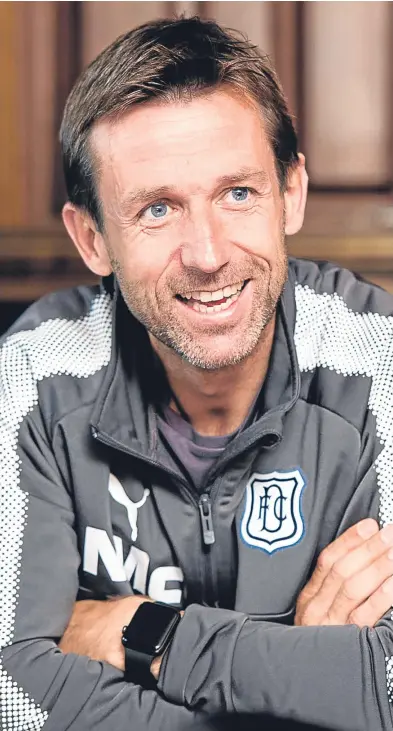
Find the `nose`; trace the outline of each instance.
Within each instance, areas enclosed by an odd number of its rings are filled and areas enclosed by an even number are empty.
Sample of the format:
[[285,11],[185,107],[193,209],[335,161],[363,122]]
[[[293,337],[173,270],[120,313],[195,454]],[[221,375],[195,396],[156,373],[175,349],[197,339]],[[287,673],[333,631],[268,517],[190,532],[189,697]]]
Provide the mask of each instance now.
[[214,212],[210,210],[203,210],[200,208],[191,214],[184,231],[184,237],[181,249],[181,259],[184,267],[196,269],[205,273],[214,273],[228,263],[230,256],[230,244],[220,223],[214,216]]

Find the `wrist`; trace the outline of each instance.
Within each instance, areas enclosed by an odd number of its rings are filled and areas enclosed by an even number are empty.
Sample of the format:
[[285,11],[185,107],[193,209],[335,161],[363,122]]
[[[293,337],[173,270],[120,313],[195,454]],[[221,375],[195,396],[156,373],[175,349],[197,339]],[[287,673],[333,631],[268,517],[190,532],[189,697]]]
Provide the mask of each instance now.
[[150,671],[155,680],[158,680],[159,674],[160,672],[163,655],[162,655],[153,659],[153,660],[150,667]]
[[176,609],[168,605],[157,602],[142,602],[128,626],[123,627],[122,642],[125,652],[125,680],[139,684],[146,688],[158,679],[163,656],[171,641],[176,628],[181,618],[181,613]]

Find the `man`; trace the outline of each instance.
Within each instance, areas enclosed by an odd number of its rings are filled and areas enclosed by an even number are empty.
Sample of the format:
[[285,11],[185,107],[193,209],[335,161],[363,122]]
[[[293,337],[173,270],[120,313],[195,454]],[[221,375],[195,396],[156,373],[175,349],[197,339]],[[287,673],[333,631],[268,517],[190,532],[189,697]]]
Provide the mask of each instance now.
[[4,729],[86,730],[179,729],[204,713],[261,712],[346,730],[391,729],[390,691],[393,673],[392,582],[393,374],[393,297],[336,266],[293,260],[288,264],[284,238],[302,228],[307,186],[305,165],[280,87],[268,63],[248,42],[196,18],[157,22],[129,32],[102,53],[81,76],[67,101],[61,133],[69,201],[63,211],[64,224],[88,267],[103,278],[101,287],[84,287],[46,297],[27,311],[3,340],[1,353],[2,619],[1,709]]

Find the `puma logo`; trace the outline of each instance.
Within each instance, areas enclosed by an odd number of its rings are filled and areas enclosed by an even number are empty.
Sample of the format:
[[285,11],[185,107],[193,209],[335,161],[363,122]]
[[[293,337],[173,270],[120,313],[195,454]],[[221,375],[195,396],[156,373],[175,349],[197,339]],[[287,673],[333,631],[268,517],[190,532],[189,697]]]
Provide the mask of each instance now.
[[125,507],[131,529],[131,540],[134,542],[137,538],[138,533],[137,522],[137,516],[139,508],[143,506],[150,493],[149,489],[145,488],[141,499],[137,502],[133,502],[127,495],[119,480],[112,474],[110,473],[108,489],[113,499],[120,504]]

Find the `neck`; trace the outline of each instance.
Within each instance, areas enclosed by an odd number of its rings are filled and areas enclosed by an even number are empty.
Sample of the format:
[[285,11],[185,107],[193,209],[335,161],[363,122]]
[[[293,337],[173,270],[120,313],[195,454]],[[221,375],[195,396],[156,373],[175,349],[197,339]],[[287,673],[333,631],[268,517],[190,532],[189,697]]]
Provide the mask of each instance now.
[[171,408],[184,413],[195,430],[202,435],[215,436],[230,434],[241,426],[262,386],[267,372],[273,342],[275,323],[275,316],[265,328],[262,338],[253,352],[248,358],[238,364],[213,371],[207,371],[194,367],[183,360],[173,351],[150,336],[151,343],[163,366],[171,389],[174,396],[170,403]]

